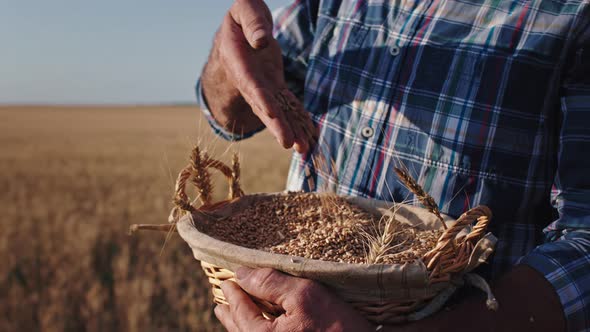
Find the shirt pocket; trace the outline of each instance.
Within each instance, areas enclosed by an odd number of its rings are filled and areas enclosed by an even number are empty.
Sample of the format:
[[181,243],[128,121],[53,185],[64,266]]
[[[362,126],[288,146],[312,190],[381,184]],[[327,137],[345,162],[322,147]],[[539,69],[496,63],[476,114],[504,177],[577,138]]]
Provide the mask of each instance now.
[[[531,160],[536,160],[540,163],[549,163],[548,157],[554,147],[553,136],[556,121],[543,103],[546,97],[551,94],[549,80],[550,72],[546,73],[547,79],[537,78],[543,71],[542,67],[529,65],[510,54],[467,48],[447,52],[441,49],[427,56],[440,59],[420,66],[422,73],[418,73],[407,98],[411,102],[406,113],[408,125],[419,127],[424,140],[430,139],[434,144],[424,151],[424,159],[430,163],[462,173],[486,177],[498,177],[518,181],[529,176]],[[425,75],[423,71],[431,71],[431,75]],[[538,173],[540,177],[548,176]]]

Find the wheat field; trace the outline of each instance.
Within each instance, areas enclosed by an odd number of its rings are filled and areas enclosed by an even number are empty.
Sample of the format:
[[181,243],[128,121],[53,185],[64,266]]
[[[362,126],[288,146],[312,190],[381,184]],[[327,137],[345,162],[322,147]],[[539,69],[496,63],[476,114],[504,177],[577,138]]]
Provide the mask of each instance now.
[[[240,144],[229,144],[215,137],[197,109],[189,106],[93,107],[0,107],[0,295],[0,331],[208,331],[221,329],[212,313],[211,298],[205,277],[186,244],[176,234],[165,244],[165,234],[151,233],[127,234],[129,225],[135,223],[166,223],[176,174],[185,164],[192,145],[198,141],[214,155],[228,162],[233,150],[240,152],[242,167],[242,184],[246,192],[276,191],[284,189],[290,152],[282,150],[266,132]],[[215,197],[225,195],[224,181],[218,178]]]

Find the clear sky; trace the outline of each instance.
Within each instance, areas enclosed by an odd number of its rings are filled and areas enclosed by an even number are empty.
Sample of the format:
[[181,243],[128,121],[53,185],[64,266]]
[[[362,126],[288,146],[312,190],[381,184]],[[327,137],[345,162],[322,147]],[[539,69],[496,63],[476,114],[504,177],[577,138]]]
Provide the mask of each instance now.
[[[207,57],[213,36],[232,0],[103,0],[91,1],[69,0],[0,0],[0,104],[23,103],[58,103],[82,104],[97,103],[145,103],[190,102],[194,100],[193,85]],[[289,0],[267,0],[268,7],[275,9],[290,2]]]

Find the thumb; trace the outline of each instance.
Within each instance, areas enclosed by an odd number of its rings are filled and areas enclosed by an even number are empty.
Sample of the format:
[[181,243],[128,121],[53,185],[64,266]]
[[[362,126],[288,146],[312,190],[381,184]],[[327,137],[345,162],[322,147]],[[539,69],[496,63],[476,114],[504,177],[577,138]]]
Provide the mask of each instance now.
[[258,298],[282,306],[288,312],[295,308],[300,301],[301,294],[312,291],[308,288],[315,284],[306,279],[289,276],[270,268],[256,269],[252,269],[241,267],[236,272],[237,283],[248,293]]
[[263,1],[259,0],[244,0],[242,1],[236,1],[229,11],[230,15],[233,19],[241,28],[246,39],[252,48],[259,49],[266,47],[272,38],[272,16],[269,9]]

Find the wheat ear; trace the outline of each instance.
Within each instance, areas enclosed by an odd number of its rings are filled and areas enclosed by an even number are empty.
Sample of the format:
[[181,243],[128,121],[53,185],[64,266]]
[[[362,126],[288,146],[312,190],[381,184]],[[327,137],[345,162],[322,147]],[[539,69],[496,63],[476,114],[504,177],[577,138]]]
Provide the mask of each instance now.
[[231,179],[230,186],[229,198],[232,199],[243,196],[244,194],[243,190],[241,189],[240,180],[241,171],[240,166],[239,157],[237,153],[234,153],[232,160],[232,175]]
[[202,154],[199,147],[196,145],[191,154],[190,160],[192,169],[194,173],[194,177],[192,179],[192,183],[197,187],[199,194],[199,199],[203,205],[207,205],[211,204],[212,188],[211,180],[211,176],[207,168],[207,156]]
[[410,176],[408,172],[400,168],[394,167],[396,173],[402,182],[410,191],[416,195],[416,196],[425,207],[429,211],[435,215],[441,222],[444,228],[447,229],[447,227],[443,220],[443,218],[436,202],[429,194],[425,192],[421,186]]
[[384,223],[382,231],[377,236],[373,237],[371,236],[369,243],[369,251],[367,255],[367,264],[378,264],[390,248],[395,235],[399,232],[400,225],[395,218],[393,214],[389,216],[383,216],[379,223]]

